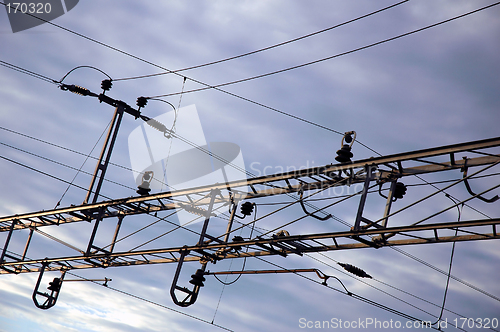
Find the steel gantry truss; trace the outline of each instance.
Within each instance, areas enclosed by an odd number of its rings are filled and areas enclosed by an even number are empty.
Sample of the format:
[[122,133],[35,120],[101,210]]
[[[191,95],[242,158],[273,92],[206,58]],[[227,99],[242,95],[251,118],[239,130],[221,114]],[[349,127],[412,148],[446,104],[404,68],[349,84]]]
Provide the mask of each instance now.
[[[474,199],[480,199],[488,203],[496,202],[498,196],[488,199],[483,196],[500,186],[500,182],[481,192],[474,193],[468,181],[500,164],[500,155],[490,151],[500,145],[500,137],[385,156],[303,169],[266,176],[245,178],[241,180],[186,189],[98,202],[98,194],[123,112],[149,120],[125,103],[78,88],[79,93],[89,95],[116,107],[115,116],[117,124],[109,133],[84,204],[43,211],[0,217],[0,231],[5,238],[0,258],[0,274],[40,273],[33,297],[36,305],[46,310],[55,304],[65,274],[67,270],[169,263],[177,263],[177,268],[170,292],[175,303],[181,306],[189,306],[195,302],[207,271],[207,264],[227,259],[275,255],[286,256],[316,252],[446,242],[495,239],[500,238],[496,228],[500,221],[500,216],[482,219],[442,222],[432,222],[432,218],[448,210]],[[155,216],[160,212],[177,209],[194,212],[205,218],[198,232],[190,231],[200,236],[198,242],[180,246],[138,250],[114,251],[124,217],[147,214]],[[354,196],[360,197],[354,224],[349,231],[291,235],[284,229],[288,225],[308,217],[326,219],[317,215],[330,207]],[[411,176],[457,170],[462,173],[461,179],[453,181],[445,187],[412,202],[397,211],[391,212],[392,203],[403,195],[406,188],[399,180]],[[393,216],[462,182],[471,196],[421,220],[408,220],[406,225],[391,226],[389,221]],[[301,198],[264,216],[238,226],[233,225],[239,200],[258,202],[259,198],[297,193]],[[255,237],[247,239],[237,236],[232,236],[235,232],[294,204],[300,204],[304,214],[282,226]],[[94,224],[86,250],[82,250],[71,244],[51,236],[42,229],[82,222]],[[35,233],[59,242],[74,250],[75,254],[62,257],[47,257],[41,252],[34,259],[28,249]],[[329,189],[358,184],[363,188],[322,208],[306,209],[307,199],[318,193],[334,196]],[[230,214],[226,231],[222,234],[208,234],[208,227],[215,204],[229,207]],[[363,216],[366,201],[375,186],[386,200],[384,213],[375,221]],[[192,277],[193,289],[178,286],[178,279],[184,262],[198,261],[202,265]],[[108,245],[99,247],[94,242],[100,223],[116,219],[116,227]],[[51,283],[50,294],[38,290],[44,271],[61,271],[61,277]],[[14,237],[26,239],[22,254],[8,249]],[[387,197],[380,190],[385,183],[389,186]],[[42,304],[37,300],[40,296],[46,299]],[[472,154],[473,158],[463,157],[464,153]],[[96,179],[98,189],[92,192]],[[70,90],[76,87],[63,86]]]
[[[286,256],[292,254],[300,255],[313,252],[446,242],[494,239],[500,238],[496,226],[500,221],[500,217],[456,222],[423,223],[433,216],[402,226],[390,227],[388,221],[395,214],[462,182],[471,195],[468,199],[459,202],[446,210],[476,198],[494,202],[498,196],[488,200],[482,196],[499,187],[499,183],[479,193],[473,193],[468,180],[500,163],[500,155],[482,152],[486,149],[500,146],[500,137],[484,140],[355,161],[351,163],[330,165],[212,185],[144,196],[126,198],[10,216],[0,218],[0,232],[6,234],[0,261],[0,274],[38,272],[42,275],[44,271],[61,271],[64,276],[66,270],[168,263],[177,263],[178,267],[171,292],[176,303],[185,307],[195,302],[200,284],[192,290],[177,286],[177,281],[183,262],[198,261],[202,264],[199,274],[204,275],[207,263],[227,259],[274,255]],[[251,239],[234,238],[230,241],[230,234],[241,227],[250,225],[253,221],[236,228],[232,225],[235,210],[234,197],[240,195],[239,199],[254,200],[263,197],[293,193],[313,193],[327,190],[332,187],[353,185],[357,183],[363,183],[363,190],[352,195],[361,196],[354,225],[350,231],[291,235],[284,231],[275,230]],[[161,211],[179,209],[199,209],[204,206],[207,211],[198,243],[185,246],[115,252],[113,248],[123,219],[128,216],[144,214],[155,214]],[[108,219],[117,219],[116,230],[109,245],[104,249],[93,245],[96,228],[91,236],[87,252],[73,247],[78,253],[72,256],[28,259],[28,250],[33,235],[37,233],[44,235],[43,228],[80,222],[95,223]],[[428,173],[449,171],[460,170],[464,176],[441,189],[420,199],[395,212],[390,212],[397,182],[401,178]],[[364,203],[373,184],[381,186],[385,183],[391,183],[384,214],[379,220],[369,220],[363,216]],[[226,232],[218,236],[208,235],[206,231],[211,215],[210,211],[214,203],[224,204],[233,208]],[[20,255],[7,250],[16,229],[28,232],[25,247]],[[462,152],[478,154],[483,156],[456,160],[455,155]],[[305,210],[300,219],[317,214],[322,208],[311,213],[306,210],[303,201],[299,200]],[[187,300],[177,300],[174,290],[187,293]],[[405,163],[417,161],[424,165],[405,167]],[[230,195],[223,196],[221,192],[230,186]],[[458,231],[457,235],[444,234],[446,230]],[[446,160],[429,161],[429,157],[440,157]],[[467,172],[469,168],[480,169],[474,172]],[[55,303],[56,296],[49,297]],[[428,236],[430,230],[433,236]]]

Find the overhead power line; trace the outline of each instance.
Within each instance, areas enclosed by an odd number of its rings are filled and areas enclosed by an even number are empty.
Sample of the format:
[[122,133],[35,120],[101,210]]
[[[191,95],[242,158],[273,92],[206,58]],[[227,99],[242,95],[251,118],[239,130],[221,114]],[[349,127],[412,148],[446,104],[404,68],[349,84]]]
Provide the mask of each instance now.
[[[233,81],[191,90],[184,91],[183,94],[202,91],[210,89],[216,89],[223,87],[253,80],[266,77],[285,72],[304,67],[322,62],[360,51],[398,39],[404,37],[450,22],[467,16],[500,4],[500,2],[498,2],[460,15],[417,29],[389,38],[373,43],[347,51],[305,63],[274,71],[246,78]],[[180,91],[175,93],[172,93],[154,96],[148,98],[155,98],[172,96],[180,94]]]
[[[171,72],[171,70],[147,60],[124,51],[105,43],[99,41],[95,39],[59,25],[27,13],[25,14],[41,20],[48,24],[85,39],[107,48],[140,61],[168,72]],[[234,97],[254,104],[292,118],[337,134],[343,135],[343,133],[319,124],[291,114],[278,109],[253,100],[213,86],[214,89],[218,91]],[[195,79],[177,73],[173,73],[176,75],[207,87],[211,87],[210,85]],[[379,154],[377,152],[361,142],[357,140],[358,143],[373,152]],[[5,2],[0,2],[0,4],[6,6]],[[52,79],[52,83],[55,82],[60,83]]]
[[58,83],[54,80],[46,76],[26,69],[12,64],[5,61],[0,60],[0,65],[19,72],[36,78],[53,84],[57,84]]
[[[76,174],[81,173],[92,176],[92,173],[87,172],[82,170],[64,163],[59,162],[55,160],[39,155],[28,151],[8,144],[1,142],[0,141],[0,145],[2,145],[13,149],[22,152],[26,154],[31,155],[36,157],[50,162],[70,169],[75,170],[79,173]],[[105,179],[105,181],[124,187],[135,191],[136,189],[109,179]],[[68,186],[70,186],[74,183],[69,181]]]
[[[368,304],[379,308],[383,310],[394,314],[409,320],[414,321],[424,321],[417,318],[387,306],[354,293],[348,293],[334,287],[326,285],[321,282],[304,275],[300,273],[294,272],[296,275],[313,282],[324,286],[330,289],[351,297],[355,299],[359,300]],[[279,268],[283,270],[289,270],[279,265],[263,259],[259,257],[254,257],[267,263]],[[437,330],[437,328],[431,327],[432,328]]]
[[354,22],[368,17],[373,15],[387,10],[400,5],[411,0],[405,0],[394,4],[377,10],[369,13],[327,28],[292,39],[269,46],[252,51],[219,60],[175,70],[164,72],[159,73],[114,79],[114,81],[120,81],[138,79],[159,76],[173,73],[177,73],[194,69],[208,66],[221,63],[240,58],[259,53],[268,50],[289,44],[304,39],[329,31]]

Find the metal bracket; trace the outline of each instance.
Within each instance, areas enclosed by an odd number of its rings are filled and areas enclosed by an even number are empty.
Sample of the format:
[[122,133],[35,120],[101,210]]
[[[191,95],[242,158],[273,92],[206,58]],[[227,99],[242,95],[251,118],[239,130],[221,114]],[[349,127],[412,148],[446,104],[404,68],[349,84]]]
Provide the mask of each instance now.
[[[45,269],[50,263],[43,262],[40,271],[38,279],[33,293],[32,298],[36,307],[44,310],[48,309],[52,307],[56,304],[64,278],[66,271],[64,270],[61,271],[61,278],[54,278],[54,280],[49,287],[52,287],[50,294],[45,292],[40,292],[39,288]],[[40,303],[37,298],[39,296],[46,298],[44,302]]]
[[[12,234],[17,221],[18,220],[14,219],[11,224],[10,229],[9,227],[9,232],[6,239],[0,258],[0,264],[4,262],[5,257],[11,257],[6,252],[11,239]],[[3,266],[0,267],[3,269],[11,273],[15,273],[15,272]]]
[[467,190],[471,196],[474,196],[479,199],[487,203],[492,203],[496,201],[500,198],[498,195],[496,195],[490,199],[485,198],[478,194],[476,194],[472,191],[470,186],[468,182],[467,175],[468,168],[467,163],[467,157],[463,157],[464,161],[464,165],[462,169],[463,173],[463,181],[465,185]]
[[362,193],[360,201],[356,218],[353,228],[354,231],[358,231],[361,229],[360,224],[363,218],[362,216],[370,183],[372,179],[372,167],[374,167],[370,165],[366,165],[365,170],[366,176]]
[[234,221],[234,217],[235,217],[238,205],[238,204],[234,202],[233,198],[231,196],[231,201],[232,209],[230,209],[230,216],[227,227],[223,242],[227,243],[229,239],[229,236],[231,232],[232,225]]
[[[204,286],[196,283],[191,291],[185,287],[181,287],[177,285],[179,277],[182,267],[184,259],[188,253],[189,255],[189,250],[181,250],[180,256],[177,267],[171,287],[170,292],[171,297],[174,303],[179,306],[184,307],[190,306],[196,302],[200,288]],[[181,300],[177,298],[176,290],[181,292],[187,294],[185,298]],[[206,267],[207,263],[204,262],[201,269],[204,274]]]
[[386,226],[387,228],[388,218],[389,213],[390,215],[390,210],[393,202],[397,200],[393,198],[396,187],[397,180],[395,180],[391,182],[391,184],[388,196],[386,197],[382,194],[381,194],[380,190],[382,186],[382,184],[380,184],[379,190],[379,194],[387,199],[385,208],[384,213],[384,218],[382,221],[381,226],[385,228]]
[[331,213],[324,217],[320,217],[315,215],[312,213],[310,213],[307,211],[303,202],[303,187],[301,186],[299,190],[300,200],[300,204],[304,212],[304,213],[321,221],[326,221],[327,219],[332,218],[332,217]]
[[198,245],[202,245],[204,242],[205,235],[207,230],[214,204],[216,196],[218,195],[222,197],[221,193],[219,189],[216,189],[211,191],[210,195],[211,197],[206,216],[202,229],[198,243]]
[[96,266],[102,267],[106,267],[109,262],[109,258],[105,263],[94,261],[96,260],[91,260],[91,257],[94,252],[101,252],[107,254],[111,254],[113,251],[115,246],[119,231],[121,227],[124,215],[118,215],[118,220],[111,244],[109,245],[110,249],[106,250],[95,245],[94,244],[95,237],[100,223],[103,219],[105,212],[105,208],[100,208],[97,215],[94,226],[85,254],[86,258],[85,260],[90,263]]

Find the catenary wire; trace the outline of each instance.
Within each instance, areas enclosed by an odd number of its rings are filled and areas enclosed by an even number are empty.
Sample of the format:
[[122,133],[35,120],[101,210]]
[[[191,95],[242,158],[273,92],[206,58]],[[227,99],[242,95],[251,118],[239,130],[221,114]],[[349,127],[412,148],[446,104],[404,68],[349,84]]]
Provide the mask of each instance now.
[[40,74],[34,72],[18,66],[12,64],[2,60],[0,60],[0,65],[1,65],[5,67],[33,77],[53,84],[57,84],[55,81],[44,75]]
[[[28,13],[24,14],[35,17],[45,22],[46,23],[73,34],[107,48],[158,68],[169,72],[170,70],[164,67],[142,58],[121,50],[117,48],[84,35],[77,32],[43,19],[37,17]],[[300,117],[266,105],[262,103],[253,100],[219,88],[214,88],[215,90],[262,107],[292,118],[328,131],[341,135],[344,135],[340,132],[306,119]],[[210,85],[175,72],[174,74],[190,80],[196,83],[206,86],[210,86]],[[376,154],[376,151],[375,151],[364,144],[361,141],[357,140],[358,143]],[[6,4],[0,1],[0,4],[6,6]],[[57,80],[52,80],[53,82],[57,83]]]
[[[17,131],[0,126],[0,130],[2,130],[10,132],[14,134],[28,138],[45,144],[65,150],[83,156],[87,156],[86,154],[66,147],[47,141],[28,135]],[[118,167],[122,168],[129,171],[133,171],[134,173],[134,170],[125,166],[114,163],[110,161],[109,164]],[[98,160],[98,158],[94,156],[90,156],[91,159]]]
[[[309,257],[337,271],[338,272],[342,273],[370,287],[383,293],[384,294],[401,302],[433,317],[437,318],[437,316],[411,303],[396,296],[377,287],[363,280],[352,275],[325,262],[310,255],[306,255]],[[438,306],[429,301],[423,300],[425,301],[436,306]],[[417,297],[416,296],[410,293],[407,294],[409,294],[415,297]],[[336,260],[329,258],[332,260],[338,263]],[[323,255],[322,256],[330,258],[327,256]]]
[[[350,274],[327,263],[309,254],[305,254],[310,258],[317,261],[346,275],[381,292],[404,303],[432,316],[438,317],[426,311],[398,297],[383,290],[360,279],[355,277]],[[374,280],[394,289],[395,289],[413,297],[433,305],[439,308],[439,306],[429,301],[419,297],[413,294],[376,279],[372,279]],[[229,285],[237,281],[241,275],[239,275],[237,279],[229,283],[225,283],[214,275],[215,278],[224,285]],[[339,262],[330,257],[319,252],[318,254],[337,263]],[[466,317],[447,309],[445,310],[454,314],[458,316]],[[490,330],[496,331],[494,328]],[[264,233],[257,230],[257,232]]]
[[114,79],[114,81],[121,81],[128,80],[139,79],[181,72],[212,65],[217,64],[236,59],[259,53],[268,50],[282,46],[326,32],[354,22],[368,17],[373,15],[387,10],[400,5],[409,1],[410,0],[405,0],[377,10],[364,15],[358,17],[327,28],[292,39],[269,46],[262,48],[249,52],[215,61],[171,71],[163,72],[159,73]]
[[[16,150],[36,157],[56,164],[85,174],[88,175],[92,176],[92,173],[87,172],[69,165],[65,164],[49,158],[36,154],[20,148],[1,142],[0,141],[0,145],[2,145]],[[107,179],[103,179],[106,181],[129,189],[136,190],[136,189],[117,182]],[[74,179],[74,177],[72,181],[68,183],[68,186],[72,186]],[[67,191],[66,189],[65,194]]]
[[[105,128],[92,148],[85,158],[79,169],[78,169],[71,182],[61,196],[61,197],[56,204],[55,208],[56,208],[60,205],[62,200],[70,188],[72,183],[76,180],[76,178],[88,160],[90,156],[105,133],[107,129],[108,129],[112,122],[112,119]],[[130,187],[122,185],[125,187],[131,188]]]
[[[323,261],[311,255],[307,254],[305,255],[327,266],[356,280],[360,282],[384,293],[401,301],[406,302],[401,299],[378,288],[378,287],[374,286],[359,278],[354,277],[354,276]],[[370,279],[373,280],[386,286],[415,298],[439,308],[441,306],[411,293],[394,286],[375,278]],[[318,254],[334,262],[338,263],[338,261],[322,253],[319,252],[315,254]],[[460,317],[467,317],[461,314],[445,308],[444,310]],[[495,328],[489,327],[490,330],[498,332]],[[438,317],[434,315],[430,314],[432,317]],[[422,310],[417,307],[417,309]]]
[[100,72],[111,80],[113,79],[106,73],[100,69],[93,66],[83,65],[80,66],[78,66],[72,69],[67,73],[58,81],[55,82],[58,84],[59,84],[63,82],[72,72],[78,69],[85,68],[93,69]]
[[[305,254],[310,258],[323,264],[353,279],[382,292],[386,294],[386,292],[375,286],[365,281],[360,278],[357,278],[351,274],[330,264],[329,264],[322,260],[315,257],[310,254]],[[406,291],[387,283],[380,280],[372,277],[371,281],[373,280],[386,286],[403,293],[417,299],[432,305],[436,307],[440,306],[436,304],[423,298]],[[336,263],[340,262],[331,257],[320,252],[315,254],[317,254],[323,257]],[[451,313],[461,317],[465,317],[465,316],[445,308],[445,310]],[[399,299],[398,297],[395,298]]]
[[[75,184],[63,179],[45,172],[38,169],[22,163],[6,157],[4,156],[0,156],[0,158],[15,164],[31,170],[44,175],[62,182],[67,184],[71,184],[73,186],[81,189],[87,191],[87,189],[78,185]],[[100,195],[108,199],[112,199],[109,197],[107,197],[103,195]]]
[[[426,266],[444,275],[447,275],[447,272],[415,256],[397,247],[393,247],[391,246],[390,248]],[[495,300],[500,302],[500,298],[465,281],[453,275],[449,276],[456,281],[487,296]]]
[[[444,24],[456,20],[500,4],[500,1],[495,3],[448,19],[439,22],[389,38],[367,45],[344,52],[298,65],[250,77],[229,82],[208,86],[201,88],[185,91],[182,93],[189,93],[201,91],[209,89],[216,89],[222,87],[244,82],[277,74],[304,67],[353,53],[392,41],[404,37]],[[173,93],[154,96],[148,98],[155,98],[171,96],[180,94],[180,92]]]
[[169,310],[176,313],[181,314],[185,316],[199,321],[227,331],[233,332],[235,331],[221,325],[213,323],[203,319],[190,314],[185,313],[181,311],[174,309],[164,305],[128,292],[109,286],[110,285],[105,286],[95,281],[87,279],[78,275],[68,272],[67,273],[80,278],[87,280],[104,287],[111,290],[133,298],[140,300],[159,307],[165,309]]
[[[28,138],[29,139],[43,143],[48,145],[68,151],[82,156],[87,157],[87,154],[66,147],[47,141],[28,135],[17,131],[0,126],[0,130],[4,130],[11,133]],[[142,173],[141,172],[134,170],[129,167],[114,163],[110,161],[109,164],[119,168],[129,171],[138,173]],[[93,156],[88,157],[95,160],[96,160],[100,159],[94,156]],[[165,185],[169,186],[169,185],[165,183],[160,184]],[[107,181],[111,181],[106,179],[105,179]],[[124,186],[126,185],[121,185]],[[126,187],[129,188],[131,187]]]
[[[308,277],[300,273],[295,272],[291,271],[296,275],[318,284],[322,285],[328,288],[361,301],[384,310],[410,320],[423,322],[423,320],[419,319],[395,309],[389,307],[375,301],[369,300],[369,299],[351,292],[350,294],[334,287],[327,285],[325,285],[318,281]],[[260,260],[276,267],[283,270],[288,270],[288,269],[259,257],[254,257]],[[432,328],[437,330],[436,328],[432,327]]]
[[[453,260],[455,249],[456,242],[453,242],[452,247],[448,272],[445,290],[441,309],[439,317],[438,317],[436,322],[432,323],[434,325],[440,322],[442,317],[445,306],[447,295],[449,284],[450,279]],[[458,214],[458,220],[456,221],[460,222],[462,212],[459,206],[457,204]],[[456,228],[455,231],[455,236],[457,236],[458,232],[458,228]],[[448,196],[455,204],[457,202],[456,201],[450,197]],[[461,208],[463,209],[463,203]]]

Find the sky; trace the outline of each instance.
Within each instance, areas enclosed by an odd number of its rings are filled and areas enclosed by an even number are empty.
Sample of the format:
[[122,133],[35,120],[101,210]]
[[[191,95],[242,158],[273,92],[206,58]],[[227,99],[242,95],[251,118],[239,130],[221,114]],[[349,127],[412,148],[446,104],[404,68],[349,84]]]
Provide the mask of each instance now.
[[[207,63],[258,50],[340,24],[397,2],[393,1],[287,0],[100,1],[86,0],[53,21],[58,27],[48,24],[13,33],[5,10],[0,7],[0,60],[58,81],[76,66],[89,66],[99,69],[79,68],[66,77],[63,83],[80,85],[98,93],[105,73],[114,80],[112,89],[105,94],[134,106],[137,98],[175,94],[162,98],[177,107],[195,107],[206,142],[227,142],[239,145],[246,169],[256,175],[267,175],[289,169],[333,164],[344,132],[357,131],[353,160],[496,137],[499,123],[500,51],[500,5],[420,32],[342,56],[337,55],[396,36],[493,4],[492,0],[411,0],[366,18],[288,44],[236,59],[173,74],[136,79],[120,79],[164,72],[159,67],[175,70]],[[293,274],[244,275],[232,285],[225,286],[209,275],[196,303],[186,308],[177,307],[168,294],[175,269],[175,264],[72,271],[77,275],[89,279],[112,278],[108,288],[89,282],[65,282],[56,305],[47,311],[38,310],[30,299],[38,274],[0,275],[0,331],[222,331],[311,331],[306,322],[375,320],[407,322],[404,318]],[[5,216],[82,203],[86,191],[53,178],[72,182],[79,168],[92,174],[96,163],[84,155],[98,156],[102,142],[100,138],[114,114],[111,106],[61,90],[54,84],[0,65],[0,155],[47,174],[1,159],[0,215]],[[315,268],[340,279],[352,293],[418,318],[434,321],[439,317],[447,276],[390,248],[370,248],[305,255],[246,260],[245,269],[303,268]],[[450,279],[443,319],[475,318],[500,320],[500,287],[497,281],[500,267],[500,243],[496,240],[456,243],[451,275],[491,295],[485,294],[454,279]],[[101,194],[111,198],[136,196],[129,151],[129,136],[142,122],[125,113],[111,161],[126,168],[110,166]],[[443,271],[449,270],[452,243],[400,247],[404,251]],[[451,205],[450,200],[442,194],[389,221],[391,225],[407,225]],[[81,248],[86,246],[92,225],[80,223],[42,229],[50,234]],[[285,229],[291,234],[345,231],[349,228],[333,219],[323,222],[307,217]],[[35,236],[27,255],[34,258],[57,257],[75,252],[42,236]],[[159,223],[123,241],[116,250],[128,250],[172,228],[168,223]],[[257,222],[257,230],[273,229],[304,214],[297,206]],[[143,247],[158,248],[196,244],[196,239],[181,229]],[[462,212],[462,220],[485,218],[476,209],[490,217],[498,217],[498,205],[474,200]],[[205,84],[219,85],[327,58],[331,59],[276,74],[222,87],[229,94],[213,89],[189,93]],[[346,222],[353,225],[359,197],[325,210]],[[255,200],[258,217],[272,211],[291,198],[278,196]],[[436,190],[428,186],[413,186],[394,206],[401,207]],[[368,196],[365,217],[379,219],[386,201],[374,194]],[[357,265],[375,278],[367,281],[342,272],[336,261]],[[123,235],[155,221],[149,216],[124,218]],[[155,118],[173,110],[168,104],[151,100],[141,112]],[[244,261],[236,259],[208,265],[211,271],[240,270]],[[28,233],[14,232],[9,250],[21,253]],[[498,176],[471,181],[474,191],[485,190],[498,183]],[[109,220],[101,226],[97,241],[109,241],[117,221]],[[459,170],[425,176],[427,182],[461,178]],[[456,208],[430,220],[447,223],[458,219]],[[210,231],[219,234],[225,227],[225,219],[212,218]],[[464,185],[458,185],[448,192],[461,199],[469,198]],[[90,175],[79,172],[73,183],[87,189]],[[196,262],[184,265],[183,283],[200,266]],[[327,130],[286,115],[277,110],[331,129]],[[407,178],[405,184],[422,184],[418,178]],[[353,193],[353,187],[343,187],[339,194]],[[331,279],[328,285],[341,290],[341,284]],[[188,228],[200,232],[201,224],[196,222]],[[484,196],[499,194],[498,188]],[[249,228],[241,234],[249,237]],[[2,247],[6,234],[0,236]]]

